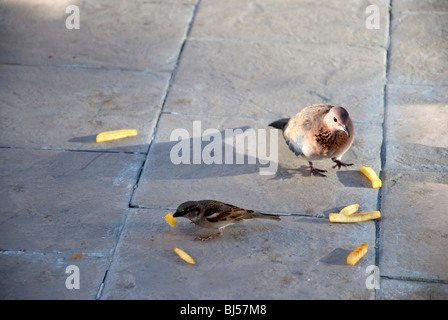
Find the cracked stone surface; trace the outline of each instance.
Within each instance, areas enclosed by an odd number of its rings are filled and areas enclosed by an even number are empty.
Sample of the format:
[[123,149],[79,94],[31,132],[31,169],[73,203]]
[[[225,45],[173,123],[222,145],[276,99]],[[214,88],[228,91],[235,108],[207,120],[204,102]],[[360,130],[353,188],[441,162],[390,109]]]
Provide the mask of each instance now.
[[353,120],[381,123],[383,114],[382,103],[384,80],[383,76],[385,59],[385,51],[381,48],[364,48],[330,44],[299,44],[292,43],[272,45],[271,43],[200,40],[193,39],[187,43],[165,111],[187,114],[210,115],[241,115],[260,118],[265,117],[272,118],[291,117],[307,105],[319,103],[330,103],[347,106],[353,115]]
[[[25,0],[5,1],[0,10],[1,18],[0,23],[1,27],[0,36],[3,40],[0,46],[0,61],[11,64],[87,66],[97,68],[116,68],[142,70],[147,69],[160,71],[173,69],[192,14],[193,3],[160,2],[140,1],[125,2],[104,0],[92,2],[84,0],[70,1],[66,0],[55,3],[51,1],[38,1],[31,4]],[[67,5],[77,5],[80,9],[80,28],[68,30],[65,23],[69,15],[65,12]]]
[[[348,253],[356,247],[358,243],[369,243],[370,247],[374,247],[374,223],[337,225],[331,224],[328,220],[304,217],[284,217],[283,221],[249,221],[226,228],[223,236],[208,242],[200,242],[193,240],[195,236],[205,234],[186,220],[180,220],[173,230],[163,219],[166,210],[135,210],[130,213],[110,271],[111,275],[105,285],[104,299],[183,299],[187,296],[192,299],[332,299],[336,296],[345,299],[368,299],[373,297],[374,291],[366,289],[364,271],[366,266],[374,263],[374,250],[370,250],[363,262],[352,267],[347,267],[345,260]],[[193,257],[197,262],[194,266],[186,264],[173,251],[173,247],[179,247]],[[231,290],[232,284],[238,283],[238,290]]]
[[0,192],[3,202],[0,208],[2,231],[0,235],[0,249],[8,251],[57,252],[90,253],[106,257],[115,238],[137,177],[136,173],[142,164],[143,156],[130,154],[50,151],[36,150],[0,149],[0,160],[5,173],[0,178]]
[[[254,158],[246,149],[241,164],[237,164],[237,156],[240,155],[238,137],[244,134],[228,139],[226,146],[218,148],[222,155],[219,159],[223,164],[206,164],[204,160],[209,142],[203,139],[200,164],[193,164],[194,145],[199,139],[193,137],[193,123],[198,116],[163,115],[160,122],[160,129],[153,143],[132,204],[142,207],[151,207],[159,205],[166,207],[175,207],[186,200],[214,199],[265,212],[288,212],[324,215],[342,208],[349,203],[359,203],[362,210],[372,211],[376,208],[378,191],[370,188],[368,180],[359,172],[359,168],[366,164],[378,170],[380,166],[377,155],[380,151],[381,128],[374,125],[356,128],[357,137],[352,148],[343,158],[347,162],[355,162],[354,166],[338,170],[332,169],[333,161],[315,161],[319,168],[329,170],[327,178],[311,177],[307,161],[297,157],[289,150],[282,136],[277,130],[272,128],[274,140],[278,149],[278,155],[270,155],[268,164],[261,163],[265,159],[259,146],[255,148],[257,152]],[[203,133],[211,127],[219,131],[219,139],[225,140],[225,129],[241,128],[254,134],[266,129],[268,121],[243,118],[201,117],[201,129]],[[191,138],[184,140],[190,146],[183,149],[190,151],[190,164],[173,164],[173,159],[179,155],[170,153],[180,142],[170,140],[171,133],[178,128],[182,128],[188,131]],[[234,165],[225,159],[226,149],[229,145],[234,156]],[[269,167],[273,174],[262,176],[263,170],[269,171]],[[260,140],[252,141],[258,144]]]
[[[448,7],[447,1],[388,0],[354,1],[268,0],[183,0],[93,1],[3,0],[0,5],[0,179],[0,299],[222,299],[226,300],[261,299],[448,299],[447,231],[448,139],[445,126],[448,121],[447,27]],[[332,170],[332,161],[316,161],[316,167],[329,170],[327,178],[310,177],[307,161],[292,154],[275,128],[268,136],[265,154],[259,139],[271,121],[292,116],[309,104],[328,103],[346,107],[355,123],[355,141],[342,160],[355,163],[353,167]],[[215,232],[199,228],[180,218],[173,229],[162,218],[185,200],[215,198],[250,209],[282,214],[281,221],[249,221],[226,228],[224,235],[204,243],[193,238]],[[356,202],[362,211],[381,210],[381,219],[357,224],[330,224],[328,214]],[[98,144],[94,140],[99,132],[117,129],[138,129],[136,137]],[[345,265],[347,254],[362,243],[369,243],[368,253],[354,266]],[[370,165],[383,180],[383,188],[373,189],[358,168]],[[80,11],[80,29],[66,29],[67,5],[77,5]],[[185,143],[192,164],[175,164],[177,143]],[[79,267],[80,289],[69,289],[73,274],[67,273],[67,266]],[[193,256],[197,265],[187,265],[172,250],[177,246]],[[231,142],[224,139],[226,130],[243,129]],[[380,28],[367,29],[366,22],[373,18]],[[369,289],[366,280],[374,278],[377,289]],[[271,164],[272,175],[259,174]],[[201,125],[198,135],[193,134],[194,122]],[[220,158],[223,163],[208,164],[207,160]],[[256,139],[237,140],[246,134]],[[376,267],[370,276],[367,268]]]
[[[146,152],[155,127],[169,78],[169,73],[134,72],[115,70],[102,71],[93,69],[54,67],[27,67],[0,66],[0,80],[7,85],[0,87],[2,107],[2,116],[0,122],[4,132],[0,138],[0,145],[7,146],[80,150],[111,150],[125,152]],[[116,141],[105,144],[97,144],[95,139],[98,133],[124,128],[137,129],[139,135],[124,141]],[[36,91],[35,87],[43,87]]]

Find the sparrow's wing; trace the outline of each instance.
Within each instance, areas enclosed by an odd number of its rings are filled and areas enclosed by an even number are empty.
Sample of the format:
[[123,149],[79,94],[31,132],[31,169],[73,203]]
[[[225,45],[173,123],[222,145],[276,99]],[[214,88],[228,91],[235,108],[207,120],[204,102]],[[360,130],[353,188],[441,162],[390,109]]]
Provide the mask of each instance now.
[[213,222],[224,221],[228,219],[228,218],[237,221],[241,218],[248,213],[248,210],[243,209],[230,204],[218,203],[214,203],[206,207],[204,214],[208,221]]

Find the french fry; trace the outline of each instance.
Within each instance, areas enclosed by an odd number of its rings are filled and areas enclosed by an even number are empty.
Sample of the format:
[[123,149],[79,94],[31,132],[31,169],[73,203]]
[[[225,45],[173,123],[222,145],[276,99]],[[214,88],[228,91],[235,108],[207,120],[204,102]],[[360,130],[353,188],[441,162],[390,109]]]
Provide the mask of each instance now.
[[178,248],[174,248],[175,253],[183,260],[188,263],[194,265],[197,263],[195,261],[192,257],[182,250]]
[[133,129],[120,129],[122,130],[108,131],[102,132],[97,135],[96,137],[96,141],[97,143],[120,139],[128,137],[136,136],[138,134],[137,130]]
[[359,246],[347,256],[347,264],[354,266],[367,252],[368,250],[368,243],[364,243]]
[[168,224],[172,227],[174,227],[177,223],[177,219],[174,217],[173,217],[172,213],[168,213],[164,218]]
[[380,211],[374,211],[370,212],[367,212],[349,215],[349,216],[342,214],[329,213],[329,218],[330,222],[347,223],[351,223],[362,222],[379,218],[381,217],[381,215]]
[[83,254],[79,253],[80,254],[75,254],[70,257],[71,259],[75,260],[77,259],[81,259],[83,256]]
[[372,188],[379,188],[382,186],[382,182],[373,169],[369,167],[361,167],[360,170],[371,182],[372,184]]
[[347,206],[342,209],[339,213],[340,214],[342,214],[346,216],[352,215],[353,213],[357,212],[359,208],[359,204],[354,204]]

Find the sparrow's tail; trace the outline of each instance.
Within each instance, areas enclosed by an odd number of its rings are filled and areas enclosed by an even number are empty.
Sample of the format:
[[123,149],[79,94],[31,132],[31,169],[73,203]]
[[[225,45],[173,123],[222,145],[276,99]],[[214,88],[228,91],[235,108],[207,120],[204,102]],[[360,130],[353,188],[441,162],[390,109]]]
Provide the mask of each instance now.
[[270,126],[281,130],[285,130],[284,129],[288,122],[289,122],[290,118],[285,118],[273,122],[268,125]]
[[280,221],[281,220],[279,216],[278,215],[263,213],[257,212],[253,212],[252,215],[253,218],[257,218],[268,219]]

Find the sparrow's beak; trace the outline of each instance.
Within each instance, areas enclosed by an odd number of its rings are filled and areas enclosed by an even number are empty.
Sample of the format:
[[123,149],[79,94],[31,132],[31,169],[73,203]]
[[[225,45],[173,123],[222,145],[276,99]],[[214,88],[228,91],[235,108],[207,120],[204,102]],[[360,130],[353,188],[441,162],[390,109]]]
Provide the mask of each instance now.
[[342,130],[346,133],[349,138],[350,136],[350,134],[347,126],[345,125],[341,125],[341,130]]
[[173,217],[177,217],[181,216],[181,215],[177,210],[173,215]]

